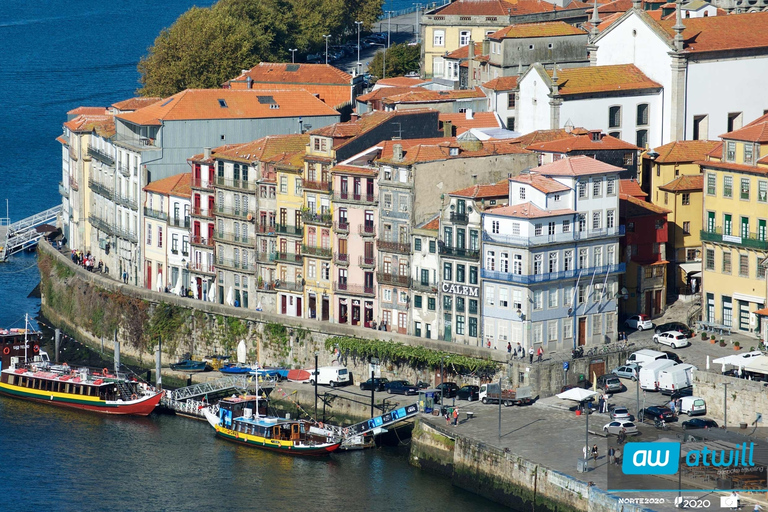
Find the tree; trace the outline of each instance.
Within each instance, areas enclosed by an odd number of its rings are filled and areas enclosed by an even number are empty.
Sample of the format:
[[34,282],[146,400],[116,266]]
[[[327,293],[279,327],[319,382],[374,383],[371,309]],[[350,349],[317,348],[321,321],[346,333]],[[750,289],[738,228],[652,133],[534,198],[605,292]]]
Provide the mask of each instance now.
[[372,74],[379,77],[385,76],[390,77],[402,76],[413,71],[418,71],[421,52],[420,44],[401,43],[393,45],[386,51],[386,74],[382,75],[384,63],[384,51],[378,51],[374,56],[368,66],[368,71]]

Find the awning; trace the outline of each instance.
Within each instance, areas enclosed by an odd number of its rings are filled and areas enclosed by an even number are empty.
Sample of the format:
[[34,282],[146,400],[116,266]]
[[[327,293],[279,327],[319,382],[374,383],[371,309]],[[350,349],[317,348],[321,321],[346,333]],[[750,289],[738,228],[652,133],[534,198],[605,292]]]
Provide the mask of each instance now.
[[679,264],[680,269],[681,269],[688,275],[694,274],[702,271],[702,262],[690,262],[688,263],[683,263]]
[[557,395],[558,398],[580,402],[582,402],[589,399],[598,394],[594,391],[588,390],[581,388],[571,388],[564,392]]
[[744,354],[731,355],[722,357],[712,360],[712,364],[725,364],[732,365],[738,367],[740,366],[743,367],[750,363],[757,357],[762,355],[762,351],[751,351],[753,352],[742,353]]
[[751,359],[747,365],[745,366],[745,370],[756,373],[768,374],[768,356],[759,356]]

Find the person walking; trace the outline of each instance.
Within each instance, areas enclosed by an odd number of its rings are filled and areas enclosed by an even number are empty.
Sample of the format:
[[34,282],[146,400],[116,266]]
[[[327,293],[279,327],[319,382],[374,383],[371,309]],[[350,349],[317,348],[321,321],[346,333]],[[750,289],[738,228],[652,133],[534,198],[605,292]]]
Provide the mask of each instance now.
[[596,461],[598,460],[598,449],[597,444],[594,444],[591,451],[592,456],[595,462]]
[[625,442],[626,438],[626,432],[625,428],[622,427],[622,428],[618,435],[618,439],[617,441],[619,445],[621,445]]
[[124,283],[127,284],[128,282],[128,275],[127,271],[124,271],[122,276],[123,278]]
[[616,449],[614,453],[614,460],[616,465],[620,465],[621,463],[621,451],[618,449]]
[[518,341],[515,351],[515,355],[520,358],[524,358],[524,350]]
[[529,354],[529,363],[533,363],[534,351],[533,347],[530,347],[528,352]]
[[537,350],[537,362],[542,362],[543,350],[544,349],[540,346]]
[[508,354],[511,354],[512,350],[512,347],[510,342],[508,342],[507,349]]
[[615,450],[613,447],[609,447],[607,453],[609,459],[609,463],[611,464],[615,464]]
[[453,419],[453,425],[456,426],[458,425],[458,419],[459,415],[458,408],[454,408],[453,411],[452,415]]
[[753,512],[759,512],[761,511],[763,507],[758,503],[755,503],[753,510]]

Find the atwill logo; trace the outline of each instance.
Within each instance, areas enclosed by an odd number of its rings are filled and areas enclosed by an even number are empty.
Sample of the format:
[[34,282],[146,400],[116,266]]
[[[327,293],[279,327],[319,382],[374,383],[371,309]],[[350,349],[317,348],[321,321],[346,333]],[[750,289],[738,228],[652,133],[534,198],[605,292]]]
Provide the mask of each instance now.
[[633,442],[626,445],[622,466],[623,473],[630,475],[645,474],[654,475],[675,474],[678,469],[680,458],[680,444],[672,442]]

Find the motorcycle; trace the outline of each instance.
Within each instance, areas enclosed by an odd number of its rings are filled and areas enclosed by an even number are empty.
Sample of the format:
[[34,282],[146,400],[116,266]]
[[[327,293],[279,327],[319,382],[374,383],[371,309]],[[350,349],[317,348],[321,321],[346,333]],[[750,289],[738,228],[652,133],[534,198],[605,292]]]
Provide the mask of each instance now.
[[668,430],[669,428],[665,421],[657,419],[654,421],[654,425],[657,429],[664,430]]
[[584,353],[583,347],[580,346],[572,350],[572,358],[575,359],[583,357]]

